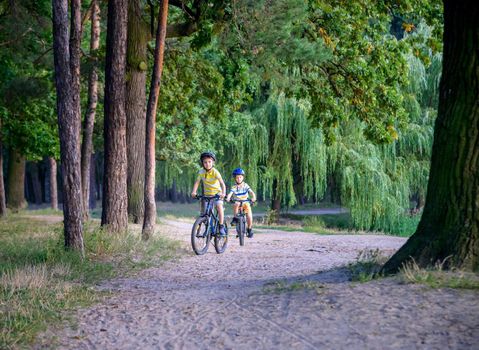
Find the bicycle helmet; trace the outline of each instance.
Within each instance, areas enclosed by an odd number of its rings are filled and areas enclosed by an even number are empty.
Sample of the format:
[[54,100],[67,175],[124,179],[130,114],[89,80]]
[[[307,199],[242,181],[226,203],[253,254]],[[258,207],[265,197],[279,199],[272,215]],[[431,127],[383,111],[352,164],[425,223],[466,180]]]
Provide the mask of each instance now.
[[242,175],[245,176],[245,173],[243,169],[241,168],[237,168],[233,170],[232,175],[234,177],[238,175]]
[[203,162],[203,159],[208,157],[214,159],[212,160],[216,161],[216,157],[214,153],[210,151],[206,151],[206,152],[201,153],[200,158],[200,162]]

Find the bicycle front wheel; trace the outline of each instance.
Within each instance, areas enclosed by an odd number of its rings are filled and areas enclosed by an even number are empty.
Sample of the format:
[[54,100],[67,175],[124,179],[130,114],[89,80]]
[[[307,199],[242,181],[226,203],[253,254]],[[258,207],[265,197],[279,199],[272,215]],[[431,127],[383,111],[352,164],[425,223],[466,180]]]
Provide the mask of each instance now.
[[219,254],[223,253],[226,250],[228,242],[228,227],[225,221],[225,226],[226,236],[220,236],[218,231],[214,238],[214,244],[216,252]]
[[236,227],[238,238],[239,238],[240,246],[244,246],[245,227],[244,217],[240,217],[237,223]]
[[208,249],[209,244],[211,237],[208,226],[208,222],[206,217],[198,217],[195,222],[192,229],[191,238],[191,242],[193,250],[197,255],[202,255],[206,253]]

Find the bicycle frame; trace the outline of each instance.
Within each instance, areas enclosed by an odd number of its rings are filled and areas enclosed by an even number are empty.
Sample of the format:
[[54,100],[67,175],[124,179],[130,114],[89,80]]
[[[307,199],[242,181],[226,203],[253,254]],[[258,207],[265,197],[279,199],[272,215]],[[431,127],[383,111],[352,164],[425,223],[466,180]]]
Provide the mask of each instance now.
[[220,198],[218,196],[210,197],[202,196],[198,196],[199,200],[204,200],[206,205],[205,209],[201,216],[206,217],[208,218],[207,223],[208,227],[206,232],[210,233],[214,237],[219,226],[219,219],[217,215],[217,210],[214,204],[215,199],[216,200]]

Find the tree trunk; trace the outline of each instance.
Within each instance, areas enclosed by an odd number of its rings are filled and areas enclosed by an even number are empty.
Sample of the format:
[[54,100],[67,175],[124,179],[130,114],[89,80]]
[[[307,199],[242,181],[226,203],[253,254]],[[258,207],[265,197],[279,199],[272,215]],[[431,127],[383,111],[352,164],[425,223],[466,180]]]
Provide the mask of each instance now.
[[149,28],[142,20],[142,12],[141,5],[139,0],[129,0],[128,27],[127,66],[126,104],[127,126],[127,180],[128,202],[128,214],[131,221],[135,223],[143,222],[144,210],[145,150],[146,114],[145,106],[146,104],[146,72],[148,67],[147,60],[147,46],[149,34]]
[[25,157],[17,151],[13,149],[10,149],[9,154],[9,158],[7,180],[7,207],[13,210],[13,211],[17,211],[26,207],[25,194]]
[[127,165],[126,148],[126,124],[125,101],[125,83],[126,47],[128,0],[109,0],[108,5],[108,18],[106,52],[105,85],[104,118],[104,151],[103,204],[101,225],[106,227],[111,232],[117,232],[126,231],[128,223],[126,169]]
[[40,205],[42,202],[42,188],[39,175],[38,163],[36,162],[30,162],[30,173],[32,182],[33,196],[35,204]]
[[96,208],[96,202],[97,198],[96,193],[96,189],[97,185],[95,164],[96,158],[95,154],[92,154],[91,156],[90,165],[91,163],[90,170],[90,179],[89,184],[90,182],[89,203],[89,209],[93,209]]
[[[4,182],[3,165],[3,147],[1,137],[0,139],[0,217],[4,217],[7,213],[6,208],[6,198]],[[0,129],[1,127],[1,121],[0,123]]]
[[49,167],[50,169],[49,174],[50,178],[49,182],[50,188],[50,198],[51,208],[54,210],[58,210],[58,200],[57,179],[57,165],[56,160],[52,157],[48,157],[49,163]]
[[62,173],[64,226],[65,247],[77,250],[83,254],[82,217],[80,153],[79,137],[81,124],[79,79],[81,26],[80,0],[71,0],[72,11],[71,18],[71,38],[69,37],[68,20],[68,0],[53,0],[53,22],[55,77],[57,96],[57,105]]
[[145,241],[154,233],[154,229],[156,222],[155,181],[155,170],[156,166],[155,151],[156,113],[161,81],[161,77],[163,66],[164,47],[165,43],[168,8],[168,0],[162,0],[160,5],[158,27],[156,35],[156,39],[153,74],[151,82],[150,93],[147,107],[146,122],[145,164],[145,214],[142,232],[142,237]]
[[281,207],[281,198],[279,192],[277,188],[278,184],[277,180],[273,180],[272,191],[271,205],[271,209],[277,212],[278,216],[280,211]]
[[455,267],[475,270],[479,269],[479,108],[478,100],[479,92],[479,27],[476,22],[479,17],[479,8],[474,1],[458,1],[446,0],[444,4],[444,46],[443,67],[440,90],[438,117],[436,121],[430,175],[424,211],[416,232],[398,252],[386,264],[382,270],[388,273],[397,271],[407,260],[414,259],[419,266],[424,267],[447,259],[446,267]]
[[[93,150],[93,133],[97,102],[97,95],[98,77],[96,61],[90,72],[88,87],[88,106],[84,121],[83,138],[81,154],[82,197],[83,209],[83,219],[88,221],[89,215],[90,180],[91,161]],[[97,0],[92,0],[91,9],[91,29],[90,52],[91,55],[95,55],[99,47],[100,39],[100,8]]]

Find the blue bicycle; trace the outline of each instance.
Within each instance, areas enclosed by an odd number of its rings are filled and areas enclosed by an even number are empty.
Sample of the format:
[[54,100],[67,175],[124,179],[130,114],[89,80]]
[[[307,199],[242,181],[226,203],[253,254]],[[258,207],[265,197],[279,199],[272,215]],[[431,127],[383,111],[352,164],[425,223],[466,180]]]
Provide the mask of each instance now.
[[226,222],[224,223],[226,235],[222,236],[220,234],[220,227],[218,215],[214,202],[220,198],[218,195],[212,197],[204,196],[196,196],[197,199],[205,201],[206,207],[204,211],[196,220],[193,226],[191,236],[191,242],[193,250],[197,255],[202,255],[207,252],[212,236],[214,239],[214,246],[217,253],[220,254],[226,250],[228,241],[228,228]]

